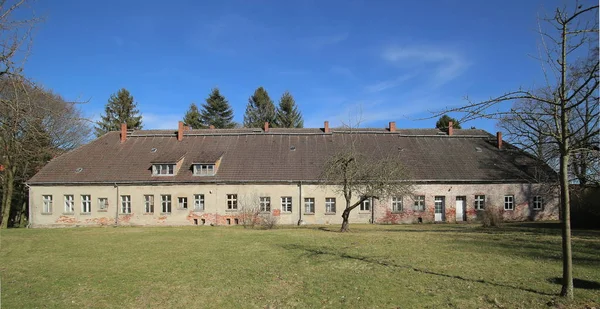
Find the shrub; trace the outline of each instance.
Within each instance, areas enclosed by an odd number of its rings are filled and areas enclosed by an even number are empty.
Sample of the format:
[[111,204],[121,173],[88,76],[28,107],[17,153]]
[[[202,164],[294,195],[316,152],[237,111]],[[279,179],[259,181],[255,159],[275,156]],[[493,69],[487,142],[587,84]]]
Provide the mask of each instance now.
[[502,222],[502,214],[499,208],[489,205],[483,210],[481,218],[483,228],[484,227],[499,227]]
[[259,211],[258,207],[246,206],[239,208],[238,215],[238,217],[240,221],[244,228],[254,228],[254,227],[259,221]]
[[259,223],[262,228],[268,229],[272,229],[277,225],[278,221],[278,217],[273,215],[272,213],[261,213],[259,216]]

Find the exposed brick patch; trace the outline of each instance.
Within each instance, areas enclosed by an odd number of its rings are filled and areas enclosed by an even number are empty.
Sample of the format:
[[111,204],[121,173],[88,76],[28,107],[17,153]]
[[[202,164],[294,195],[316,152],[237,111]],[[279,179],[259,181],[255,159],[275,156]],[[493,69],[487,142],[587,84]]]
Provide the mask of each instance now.
[[86,218],[85,223],[90,224],[94,224],[102,226],[106,226],[109,225],[114,224],[114,218],[104,217],[100,217],[102,218],[93,218],[87,219]]
[[161,224],[165,222],[167,220],[168,216],[166,215],[161,215],[163,216],[159,216],[157,222],[157,223]]
[[75,224],[80,222],[74,217],[61,215],[55,222],[55,223],[68,224]]
[[130,214],[120,214],[118,220],[119,224],[129,224],[134,214],[132,213]]
[[281,210],[279,209],[274,209],[273,212],[273,216],[280,216],[281,212]]

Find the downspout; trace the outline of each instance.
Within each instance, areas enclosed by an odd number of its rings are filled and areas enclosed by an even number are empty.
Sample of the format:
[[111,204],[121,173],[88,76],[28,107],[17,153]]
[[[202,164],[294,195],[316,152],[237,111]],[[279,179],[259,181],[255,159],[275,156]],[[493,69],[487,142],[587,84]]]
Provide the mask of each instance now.
[[371,199],[371,224],[375,224],[374,219],[374,212],[375,206],[374,204],[375,200],[372,196],[370,199]]
[[27,182],[25,184],[28,190],[28,222],[26,227],[31,229],[32,223],[31,218],[32,220],[31,201],[32,200],[31,193],[31,189]]
[[118,225],[118,216],[119,212],[118,212],[119,194],[119,187],[115,181],[114,186],[116,188],[115,213],[115,225],[113,226],[117,227]]
[[298,224],[299,226],[302,225],[303,221],[302,220],[302,181],[300,181],[298,185],[299,189],[299,219]]

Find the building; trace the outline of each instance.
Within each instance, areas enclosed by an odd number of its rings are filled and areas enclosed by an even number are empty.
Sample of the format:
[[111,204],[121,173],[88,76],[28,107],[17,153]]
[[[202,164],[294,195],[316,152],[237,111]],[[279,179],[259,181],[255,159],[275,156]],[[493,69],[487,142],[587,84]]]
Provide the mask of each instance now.
[[132,131],[123,126],[120,132],[109,132],[90,143],[55,158],[29,180],[30,223],[35,227],[99,225],[231,225],[238,224],[241,205],[255,205],[279,218],[279,224],[340,224],[344,198],[318,182],[321,169],[325,161],[351,134],[359,140],[361,149],[386,153],[396,153],[408,169],[415,183],[414,195],[369,200],[351,213],[350,223],[371,223],[458,222],[476,220],[481,209],[498,206],[505,220],[541,220],[558,218],[558,200],[543,180],[556,176],[553,171],[516,147],[503,142],[500,132],[495,136],[481,130],[460,130],[450,127],[447,132],[434,129],[397,129],[393,121],[386,129],[331,129],[326,121],[322,129],[283,129],[269,128],[268,122],[263,129],[209,129],[191,130],[180,123],[178,130],[146,130]]

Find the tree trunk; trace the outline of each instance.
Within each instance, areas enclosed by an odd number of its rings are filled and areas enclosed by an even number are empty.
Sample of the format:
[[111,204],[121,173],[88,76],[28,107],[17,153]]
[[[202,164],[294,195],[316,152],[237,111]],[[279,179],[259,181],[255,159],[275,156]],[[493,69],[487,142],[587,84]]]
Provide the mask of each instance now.
[[351,210],[350,208],[346,208],[343,213],[342,216],[343,220],[340,232],[348,232],[349,230],[349,215]]
[[573,288],[572,265],[571,235],[570,214],[570,203],[568,177],[568,162],[569,156],[562,153],[560,160],[560,186],[561,190],[562,230],[562,242],[563,264],[563,277],[561,294],[560,295],[569,299],[573,299]]
[[21,209],[20,215],[19,226],[21,228],[25,227],[25,224],[27,220],[27,211],[28,201],[26,198],[23,202]]
[[10,218],[10,212],[11,208],[14,185],[14,174],[11,168],[5,168],[6,174],[6,190],[4,193],[2,215],[2,222],[0,226],[1,229],[5,229],[8,228],[8,222]]

